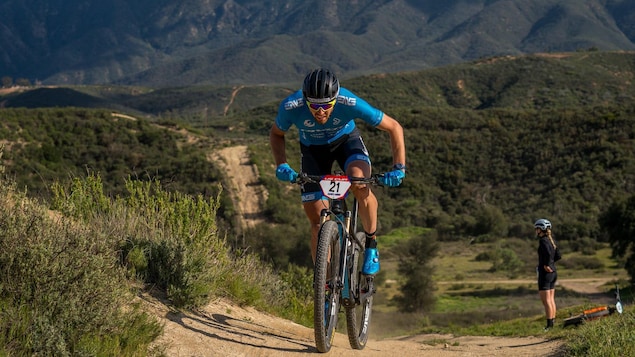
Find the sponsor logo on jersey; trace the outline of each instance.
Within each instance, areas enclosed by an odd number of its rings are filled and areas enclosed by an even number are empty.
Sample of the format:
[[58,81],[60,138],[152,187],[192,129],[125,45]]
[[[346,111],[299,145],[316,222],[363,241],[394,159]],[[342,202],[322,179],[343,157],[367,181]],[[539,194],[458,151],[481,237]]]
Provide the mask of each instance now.
[[284,106],[285,110],[292,110],[296,108],[298,108],[304,105],[304,99],[302,98],[298,98],[300,99],[290,100],[284,103]]
[[308,119],[304,121],[304,126],[310,128],[311,128],[315,127],[316,123],[312,120]]
[[340,95],[337,99],[338,104],[341,104],[349,106],[355,106],[356,104],[357,98],[349,97],[347,97]]

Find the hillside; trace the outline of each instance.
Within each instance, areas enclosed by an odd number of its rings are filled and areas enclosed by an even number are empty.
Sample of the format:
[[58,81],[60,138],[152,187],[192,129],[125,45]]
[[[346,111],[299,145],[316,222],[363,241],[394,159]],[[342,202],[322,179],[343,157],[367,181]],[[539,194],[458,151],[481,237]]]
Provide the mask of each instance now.
[[[97,86],[19,88],[0,97],[0,137],[3,177],[15,178],[18,192],[45,199],[55,194],[49,186],[56,181],[73,182],[73,194],[58,196],[57,206],[81,216],[102,218],[79,226],[76,218],[49,222],[47,206],[30,212],[31,205],[3,206],[4,239],[12,239],[3,251],[3,267],[17,269],[19,279],[3,273],[5,290],[32,297],[28,304],[9,296],[9,319],[0,319],[0,330],[32,331],[28,308],[45,317],[50,330],[41,331],[51,350],[67,348],[52,339],[83,327],[94,344],[117,349],[120,344],[102,339],[113,335],[100,327],[122,322],[121,342],[129,336],[149,338],[158,332],[158,325],[147,331],[123,320],[115,320],[93,305],[93,293],[112,305],[112,286],[127,289],[126,280],[107,280],[98,274],[102,255],[120,274],[124,255],[126,272],[164,290],[152,296],[139,292],[167,328],[163,337],[168,355],[293,355],[313,352],[310,329],[243,307],[253,304],[306,322],[311,277],[303,267],[310,266],[305,219],[299,206],[297,189],[275,180],[267,136],[280,95],[291,89],[280,87],[183,87],[160,90],[138,87]],[[376,297],[372,338],[364,355],[413,354],[544,356],[555,353],[560,341],[541,337],[496,338],[491,335],[536,336],[544,322],[534,283],[535,250],[531,223],[536,215],[551,217],[566,258],[559,262],[558,319],[571,314],[606,290],[605,282],[624,278],[624,269],[612,258],[596,218],[610,203],[635,193],[634,53],[589,51],[572,53],[495,57],[426,71],[356,77],[344,84],[400,120],[406,129],[409,168],[406,183],[398,189],[376,189],[381,201],[382,286]],[[445,248],[435,261],[438,307],[424,316],[396,314],[391,299],[398,287],[396,242],[433,230]],[[130,193],[124,179],[130,175],[143,182],[157,177],[169,192],[201,193],[206,197],[222,196],[209,211],[199,204],[164,205],[170,197],[133,197],[108,208],[108,198]],[[491,272],[492,262],[476,259],[480,251],[502,248],[516,256],[519,278],[509,280],[508,271]],[[391,167],[385,137],[370,128],[362,127],[377,172]],[[190,245],[192,232],[212,236],[227,256],[209,256],[204,266],[196,255],[215,251]],[[425,327],[461,333],[476,321],[472,337],[434,334],[395,338],[396,331],[419,331]],[[172,304],[156,299],[167,293],[174,303],[190,297],[204,303],[193,310],[176,310]],[[609,336],[631,342],[632,323],[624,318],[627,327],[608,329]],[[114,249],[67,250],[79,242],[110,243]],[[102,181],[91,179],[82,187],[76,179],[94,171],[102,174],[104,192],[96,188]],[[94,284],[113,284],[101,289],[73,283],[84,271]],[[355,354],[340,334],[333,354]],[[552,338],[576,336],[580,330],[559,329],[544,335]],[[77,306],[92,311],[102,325],[81,319]],[[204,218],[215,227],[186,226]],[[220,296],[233,298],[244,306],[229,304]],[[149,267],[169,274],[143,274]],[[271,289],[291,283],[298,289]],[[288,149],[296,154],[298,145],[291,140]],[[272,224],[250,225],[263,218]],[[174,277],[180,289],[169,289]],[[235,188],[248,185],[251,193]],[[52,264],[36,264],[45,257]],[[52,300],[60,308],[48,309]],[[179,260],[194,257],[192,264]]]
[[359,1],[352,2],[287,0],[275,2],[214,0],[160,1],[81,1],[23,0],[4,0],[0,5],[0,76],[52,84],[116,84],[161,87],[187,86],[207,84],[226,85],[280,84],[293,82],[312,67],[328,65],[347,79],[364,74],[418,70],[494,56],[595,49],[606,50],[635,50],[635,5],[629,0],[591,1],[564,0],[460,1],[437,0],[422,2],[405,0]]
[[[635,51],[583,51],[585,52],[547,53],[517,56],[490,57],[464,63],[417,71],[355,77],[341,81],[343,85],[368,99],[375,105],[387,111],[411,111],[419,108],[462,109],[482,110],[495,108],[518,109],[552,109],[620,105],[627,105],[635,96]],[[132,86],[38,86],[0,90],[0,108],[21,107],[33,108],[50,107],[77,107],[104,108],[132,113],[152,119],[161,118],[179,119],[198,127],[209,126],[222,129],[228,126],[260,119],[271,120],[280,100],[300,87],[303,74],[295,77],[292,84],[287,85],[185,86],[180,86],[157,89]]]
[[[342,83],[401,121],[406,129],[406,142],[409,153],[408,183],[398,190],[379,190],[383,209],[380,220],[384,233],[402,224],[438,228],[445,240],[468,236],[486,238],[490,235],[527,236],[527,223],[542,214],[560,222],[561,240],[604,239],[597,229],[597,215],[613,201],[633,191],[635,173],[633,109],[631,104],[635,98],[635,54],[631,52],[590,52],[488,58],[468,63],[421,71],[359,77]],[[218,87],[189,87],[155,90],[132,87],[81,87],[39,88],[0,96],[5,120],[2,140],[24,142],[11,151],[12,165],[6,165],[22,184],[34,185],[31,192],[40,192],[43,183],[53,178],[82,173],[87,167],[107,173],[106,182],[116,188],[117,177],[151,171],[176,186],[187,185],[189,192],[209,192],[209,183],[218,181],[219,173],[206,164],[206,147],[227,141],[249,145],[250,159],[258,165],[262,182],[272,193],[263,211],[268,219],[291,228],[281,234],[291,241],[297,238],[304,221],[301,215],[280,216],[285,202],[295,199],[293,193],[284,192],[271,176],[270,157],[266,139],[279,99],[293,88],[259,86],[238,88]],[[382,134],[361,126],[378,171],[390,166]],[[74,107],[106,106],[118,112],[123,111],[145,119],[135,122],[110,120],[108,114],[98,111],[92,124],[83,119],[94,115]],[[188,127],[206,139],[194,145],[182,146],[172,128]],[[289,243],[279,256],[303,257],[305,248]],[[251,236],[257,247],[270,239],[273,232],[259,230]],[[35,107],[61,105],[73,107],[29,110],[7,107]],[[477,224],[481,220],[502,222],[488,227]],[[43,117],[50,130],[44,132],[38,126]],[[162,123],[168,131],[159,130],[149,123]],[[94,129],[117,134],[95,136]],[[68,138],[63,127],[77,135]],[[174,157],[166,161],[166,152]],[[173,149],[165,151],[168,142]]]

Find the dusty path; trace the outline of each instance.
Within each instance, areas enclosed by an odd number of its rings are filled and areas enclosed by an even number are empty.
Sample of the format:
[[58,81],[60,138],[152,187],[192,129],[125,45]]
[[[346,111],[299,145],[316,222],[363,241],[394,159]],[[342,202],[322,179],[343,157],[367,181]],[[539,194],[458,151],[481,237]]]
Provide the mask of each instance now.
[[[165,332],[159,343],[165,344],[167,356],[231,357],[236,356],[305,356],[309,354],[319,354],[314,346],[313,330],[295,323],[263,313],[249,307],[243,308],[224,300],[217,300],[195,313],[172,312],[166,305],[151,297],[145,297],[155,314],[165,323]],[[532,357],[561,356],[562,341],[557,340],[548,340],[539,336],[522,338],[481,336],[460,336],[430,334],[376,340],[371,338],[363,351],[351,350],[345,331],[336,335],[333,348],[327,356],[366,356],[370,357],[397,356],[401,357],[416,356],[426,357],[517,356]],[[562,286],[590,296],[596,296],[604,302],[609,303],[607,295],[601,291],[601,287],[611,278],[587,278],[585,279],[561,279]],[[534,280],[502,280],[495,283],[532,283]]]
[[[309,354],[319,354],[313,345],[313,330],[286,320],[262,313],[250,308],[242,308],[231,304],[224,300],[215,301],[197,313],[188,313],[174,312],[157,300],[148,298],[153,310],[165,323],[165,334],[158,342],[167,345],[166,356],[196,357],[280,356],[305,356]],[[466,336],[462,337],[454,337],[450,335],[422,335],[369,341],[365,349],[361,351],[351,349],[345,334],[338,333],[328,356],[363,356],[371,357],[398,356],[402,357],[413,356],[429,357],[457,356],[522,356],[531,357],[558,356],[558,350],[561,346],[561,342],[556,340],[552,341],[537,337],[519,338]]]
[[228,103],[224,108],[223,115],[226,116],[229,110],[235,99],[235,98],[239,91],[245,87],[246,86],[242,85],[233,89],[231,96],[231,97]]
[[[603,288],[607,283],[615,280],[614,278],[602,277],[597,277],[593,278],[558,278],[556,290],[560,287],[558,286],[586,295],[590,302],[601,304],[612,304],[616,301],[611,295],[606,293]],[[521,284],[536,284],[535,280],[512,279],[512,280],[465,281],[462,283],[477,284],[497,284],[501,285],[510,284],[516,285]],[[446,285],[456,284],[456,282],[445,281],[447,282],[438,282],[435,284]]]
[[242,229],[251,228],[264,221],[261,213],[268,196],[268,193],[263,185],[259,184],[259,173],[256,165],[251,164],[247,146],[231,146],[223,149],[211,155],[211,159],[219,165],[225,172],[227,176],[229,186],[229,193],[237,213],[238,226]]

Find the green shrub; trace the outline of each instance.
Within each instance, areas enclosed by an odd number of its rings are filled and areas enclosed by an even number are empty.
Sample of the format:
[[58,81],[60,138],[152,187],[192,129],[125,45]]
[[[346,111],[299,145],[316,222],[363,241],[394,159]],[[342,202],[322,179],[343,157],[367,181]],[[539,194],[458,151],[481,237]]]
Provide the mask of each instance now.
[[604,265],[601,260],[596,257],[574,256],[575,257],[563,258],[558,264],[568,269],[574,270],[578,270],[585,269],[594,270],[603,269]]
[[224,296],[240,304],[246,304],[282,312],[294,298],[293,287],[289,288],[274,272],[272,268],[261,262],[259,256],[238,251],[231,251],[224,237],[220,235],[216,222],[217,213],[220,203],[220,186],[217,199],[207,199],[200,195],[193,197],[189,195],[164,191],[159,182],[127,180],[126,187],[129,193],[126,197],[109,198],[105,196],[98,176],[90,175],[85,180],[75,179],[66,188],[59,184],[54,186],[54,206],[65,214],[81,220],[108,233],[116,243],[119,261],[125,267],[128,278],[136,278],[147,284],[165,291],[172,303],[181,308],[197,308],[207,304],[213,297]]
[[5,204],[0,207],[0,296],[0,347],[9,355],[25,355],[62,356],[81,355],[128,356],[139,355],[161,332],[162,328],[154,319],[129,304],[132,298],[122,270],[115,253],[117,241],[96,226],[81,224],[74,220],[49,214],[43,205],[30,199],[6,182],[0,182],[0,198]]

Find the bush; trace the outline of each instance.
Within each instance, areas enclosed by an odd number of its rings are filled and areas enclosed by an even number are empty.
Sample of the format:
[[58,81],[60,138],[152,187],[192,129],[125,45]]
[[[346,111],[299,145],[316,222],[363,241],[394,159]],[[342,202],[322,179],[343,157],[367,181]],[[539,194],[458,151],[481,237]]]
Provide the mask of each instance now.
[[575,270],[579,270],[586,269],[593,270],[604,269],[604,264],[598,258],[594,257],[581,257],[574,257],[564,258],[558,262],[558,264],[568,269]]
[[432,260],[437,254],[439,247],[435,230],[413,238],[405,242],[401,242],[396,248],[396,252],[399,257],[398,271],[405,280],[400,289],[400,294],[394,297],[394,300],[397,304],[401,312],[419,312],[428,311],[432,309],[434,305],[434,283],[432,279],[433,271],[431,264]]
[[0,200],[6,203],[0,206],[0,293],[0,350],[10,355],[68,356],[73,355],[109,355],[132,356],[146,350],[148,345],[160,334],[162,329],[158,322],[130,304],[133,297],[128,290],[124,274],[114,253],[117,241],[98,227],[80,224],[76,221],[62,216],[51,215],[42,205],[28,198],[6,182],[0,182]]

